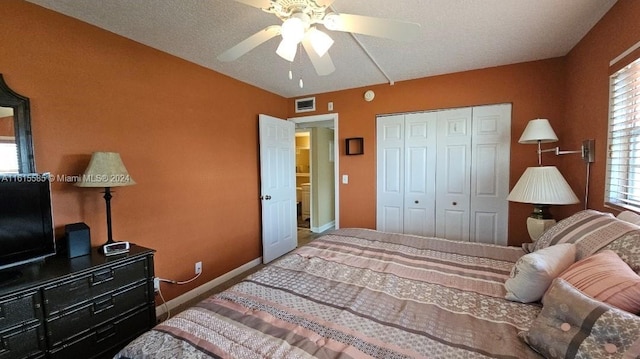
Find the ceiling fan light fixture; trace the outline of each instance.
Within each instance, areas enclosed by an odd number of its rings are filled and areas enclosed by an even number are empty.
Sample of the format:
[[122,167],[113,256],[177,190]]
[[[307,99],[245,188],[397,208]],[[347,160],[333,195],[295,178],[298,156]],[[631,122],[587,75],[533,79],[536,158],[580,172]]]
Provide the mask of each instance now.
[[309,39],[314,50],[320,57],[324,56],[331,47],[333,45],[334,41],[329,35],[321,31],[314,27],[312,27],[308,32]]
[[282,39],[292,42],[296,44],[302,41],[305,35],[306,30],[308,26],[302,18],[298,17],[292,17],[284,21],[282,25]]
[[283,38],[278,47],[276,51],[277,54],[284,59],[290,62],[294,61],[296,54],[298,45],[296,42],[290,41],[284,38]]

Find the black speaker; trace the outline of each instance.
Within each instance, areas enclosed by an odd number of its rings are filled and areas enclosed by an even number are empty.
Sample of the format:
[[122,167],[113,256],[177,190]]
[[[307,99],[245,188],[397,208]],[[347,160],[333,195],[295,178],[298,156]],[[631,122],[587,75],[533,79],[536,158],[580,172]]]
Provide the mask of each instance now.
[[73,223],[65,226],[66,239],[67,253],[69,258],[73,258],[90,254],[91,249],[90,228],[84,223]]

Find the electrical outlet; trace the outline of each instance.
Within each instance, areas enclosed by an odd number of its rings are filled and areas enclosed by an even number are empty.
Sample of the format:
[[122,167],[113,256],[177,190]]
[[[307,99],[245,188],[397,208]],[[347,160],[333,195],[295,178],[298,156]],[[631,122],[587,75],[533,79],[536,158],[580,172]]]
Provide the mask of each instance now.
[[202,271],[202,262],[196,262],[195,265],[195,273],[196,275],[201,273]]
[[160,279],[158,277],[154,277],[154,291],[157,292],[160,290]]

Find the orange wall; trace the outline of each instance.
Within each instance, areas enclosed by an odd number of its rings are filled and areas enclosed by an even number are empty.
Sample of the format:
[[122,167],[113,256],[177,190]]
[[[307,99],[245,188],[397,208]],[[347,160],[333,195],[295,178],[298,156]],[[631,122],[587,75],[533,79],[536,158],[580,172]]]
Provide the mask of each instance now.
[[[512,103],[512,130],[510,186],[512,187],[526,168],[537,164],[536,147],[529,145],[519,145],[517,141],[529,120],[538,117],[560,119],[563,112],[564,96],[564,61],[560,58],[485,69],[399,82],[394,85],[380,85],[316,95],[318,109],[327,109],[327,102],[333,101],[335,112],[339,113],[339,134],[342,148],[345,137],[364,137],[365,154],[358,156],[346,156],[343,148],[340,154],[340,175],[349,174],[349,184],[340,184],[340,227],[376,228],[376,161],[375,130],[376,115],[381,114],[504,103]],[[533,208],[529,204],[510,203],[509,242],[514,246],[529,240],[524,221]],[[365,102],[362,94],[368,89],[375,90],[376,96],[372,102]],[[293,109],[294,102],[291,98],[288,108]],[[295,114],[291,109],[289,114],[292,118]]]
[[[39,172],[51,172],[54,176],[82,174],[93,151],[118,151],[137,185],[116,189],[112,202],[114,240],[125,240],[156,249],[155,271],[158,276],[180,280],[191,278],[195,261],[203,261],[204,275],[192,284],[178,288],[163,287],[166,300],[170,299],[256,258],[261,255],[260,240],[257,113],[282,117],[286,115],[286,99],[76,20],[20,0],[2,0],[2,20],[0,24],[0,69],[8,85],[15,91],[30,98],[36,165]],[[80,189],[68,183],[55,182],[53,186],[54,215],[58,236],[66,223],[85,222],[90,226],[93,246],[106,242],[105,204],[99,189]]]
[[[579,149],[583,139],[596,139],[596,160],[591,167],[588,208],[609,211],[614,211],[604,207],[604,193],[606,169],[607,134],[608,128],[609,62],[635,44],[640,40],[640,0],[620,0],[566,57],[567,65],[567,93],[563,125],[558,134],[568,149]],[[584,163],[574,156],[564,156],[561,169],[577,195],[583,199],[586,180],[586,169]],[[569,215],[582,207],[578,205],[561,208],[563,217]]]

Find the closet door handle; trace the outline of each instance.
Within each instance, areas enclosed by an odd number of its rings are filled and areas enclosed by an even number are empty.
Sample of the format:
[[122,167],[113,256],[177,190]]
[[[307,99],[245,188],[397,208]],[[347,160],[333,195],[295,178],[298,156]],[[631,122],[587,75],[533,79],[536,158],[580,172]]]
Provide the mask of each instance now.
[[265,195],[267,196],[260,196],[260,199],[263,200],[270,200],[272,197],[269,195]]
[[414,201],[415,204],[419,204],[419,201],[417,200]]
[[453,202],[452,205],[455,206],[457,205],[457,202]]

